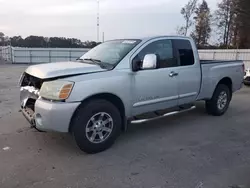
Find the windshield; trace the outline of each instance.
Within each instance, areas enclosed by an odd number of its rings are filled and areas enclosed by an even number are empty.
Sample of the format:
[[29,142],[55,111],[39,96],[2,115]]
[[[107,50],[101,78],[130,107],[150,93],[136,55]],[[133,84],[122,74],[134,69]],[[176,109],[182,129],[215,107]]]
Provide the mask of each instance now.
[[140,40],[111,40],[113,41],[108,41],[97,46],[86,53],[79,59],[84,60],[95,60],[101,63],[105,63],[108,64],[113,65],[113,67],[121,61],[137,44],[141,42]]

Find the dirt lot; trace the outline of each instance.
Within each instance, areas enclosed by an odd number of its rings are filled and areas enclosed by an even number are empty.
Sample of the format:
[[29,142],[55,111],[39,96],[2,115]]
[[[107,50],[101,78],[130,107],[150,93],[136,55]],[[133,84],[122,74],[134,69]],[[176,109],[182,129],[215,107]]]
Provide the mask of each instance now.
[[127,133],[123,134],[112,148],[102,153],[94,155],[88,155],[83,153],[77,148],[69,135],[50,133],[41,133],[29,128],[28,124],[19,111],[19,93],[17,83],[20,74],[27,66],[7,65],[0,65],[0,188],[12,188],[17,187],[24,188],[53,188],[130,188],[158,188],[162,187],[171,188],[227,188],[236,185],[246,188],[250,187],[250,88],[244,88],[235,94],[229,110],[223,117],[213,117],[206,114],[202,103],[197,103],[197,109],[186,113],[146,123],[131,125]]

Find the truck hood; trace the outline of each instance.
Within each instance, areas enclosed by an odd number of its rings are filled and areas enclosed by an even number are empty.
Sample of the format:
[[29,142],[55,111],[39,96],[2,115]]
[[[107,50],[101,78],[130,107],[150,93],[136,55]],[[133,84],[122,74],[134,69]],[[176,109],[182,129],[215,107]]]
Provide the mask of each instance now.
[[79,62],[59,62],[57,63],[49,63],[37,65],[34,65],[27,68],[25,72],[29,74],[30,75],[37,77],[41,79],[53,78],[63,76],[77,75],[80,74],[91,73],[98,72],[107,71],[107,69],[103,69],[97,65],[92,64],[88,64]]

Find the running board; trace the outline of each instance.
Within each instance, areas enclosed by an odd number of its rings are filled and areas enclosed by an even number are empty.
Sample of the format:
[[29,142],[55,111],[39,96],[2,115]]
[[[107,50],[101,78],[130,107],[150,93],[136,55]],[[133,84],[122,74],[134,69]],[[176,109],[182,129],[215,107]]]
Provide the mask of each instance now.
[[190,108],[177,111],[170,112],[157,117],[147,119],[143,119],[133,120],[130,122],[133,124],[137,124],[145,122],[152,121],[158,119],[160,119],[164,117],[171,116],[176,114],[180,114],[181,113],[190,111],[196,108],[196,106],[191,106]]

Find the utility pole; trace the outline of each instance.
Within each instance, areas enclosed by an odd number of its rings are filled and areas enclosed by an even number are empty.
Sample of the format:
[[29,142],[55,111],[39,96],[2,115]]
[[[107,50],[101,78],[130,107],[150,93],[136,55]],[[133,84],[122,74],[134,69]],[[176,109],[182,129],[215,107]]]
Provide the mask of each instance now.
[[97,42],[99,42],[99,29],[100,25],[99,20],[100,20],[99,13],[99,0],[97,0]]

